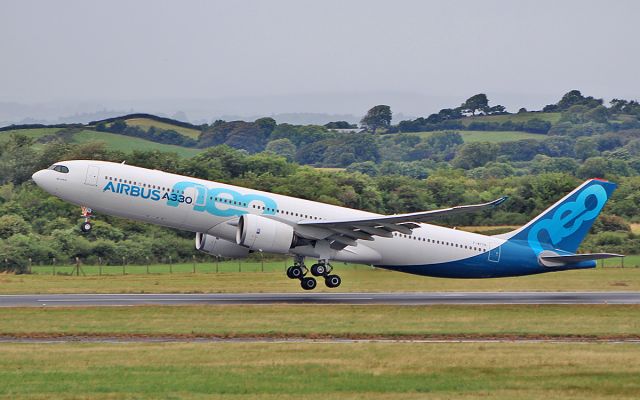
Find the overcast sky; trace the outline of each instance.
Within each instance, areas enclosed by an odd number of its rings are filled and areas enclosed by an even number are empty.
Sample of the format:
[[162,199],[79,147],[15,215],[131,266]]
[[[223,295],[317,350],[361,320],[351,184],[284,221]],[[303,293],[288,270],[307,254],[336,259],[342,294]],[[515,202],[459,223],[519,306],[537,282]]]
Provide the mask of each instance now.
[[422,116],[446,106],[456,106],[468,96],[482,91],[488,94],[492,104],[501,103],[513,110],[520,105],[538,109],[574,87],[597,97],[640,98],[638,22],[640,1],[348,1],[344,0],[290,1],[64,1],[3,0],[0,4],[0,102],[82,104],[124,109],[145,107],[196,113],[228,113],[245,114],[291,112],[359,113],[376,104],[391,104],[393,111]]

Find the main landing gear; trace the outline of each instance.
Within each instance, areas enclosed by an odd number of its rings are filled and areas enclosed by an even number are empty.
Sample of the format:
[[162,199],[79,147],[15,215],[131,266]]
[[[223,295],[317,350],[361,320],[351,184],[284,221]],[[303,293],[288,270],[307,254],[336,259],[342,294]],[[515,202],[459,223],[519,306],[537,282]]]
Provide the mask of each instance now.
[[304,257],[297,256],[294,261],[294,265],[287,269],[287,276],[291,279],[300,279],[301,287],[305,290],[312,290],[316,288],[317,282],[315,278],[306,276],[309,272],[316,277],[323,277],[326,286],[330,288],[337,288],[341,283],[341,278],[337,275],[331,274],[333,267],[329,264],[327,260],[321,260],[316,264],[312,265],[310,271],[304,264]]
[[80,209],[82,209],[82,215],[80,215],[84,218],[84,222],[81,223],[80,228],[81,232],[85,233],[89,233],[92,229],[92,225],[89,219],[93,216],[91,208],[85,207],[84,206]]

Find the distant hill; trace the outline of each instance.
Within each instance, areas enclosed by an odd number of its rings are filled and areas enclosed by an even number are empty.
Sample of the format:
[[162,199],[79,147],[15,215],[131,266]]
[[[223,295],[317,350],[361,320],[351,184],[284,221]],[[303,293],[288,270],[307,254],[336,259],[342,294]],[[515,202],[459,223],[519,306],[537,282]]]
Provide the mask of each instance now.
[[201,130],[201,127],[190,123],[169,118],[165,117],[161,117],[156,115],[144,113],[135,113],[94,121],[89,122],[87,125],[95,125],[99,123],[111,123],[117,120],[144,119],[150,120],[180,127],[197,130]]

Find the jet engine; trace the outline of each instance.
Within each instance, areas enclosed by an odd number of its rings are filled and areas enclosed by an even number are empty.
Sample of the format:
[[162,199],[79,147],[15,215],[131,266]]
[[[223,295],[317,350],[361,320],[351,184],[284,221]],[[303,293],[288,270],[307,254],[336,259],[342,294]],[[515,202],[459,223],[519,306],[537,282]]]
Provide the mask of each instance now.
[[284,223],[260,216],[252,214],[245,214],[240,217],[237,228],[236,235],[236,244],[245,246],[252,250],[261,251],[272,253],[287,254],[290,248],[294,247],[297,239],[294,233],[293,227]]
[[241,246],[235,243],[206,234],[202,233],[196,233],[195,244],[196,249],[208,254],[228,258],[245,258],[248,254],[250,250],[249,248]]

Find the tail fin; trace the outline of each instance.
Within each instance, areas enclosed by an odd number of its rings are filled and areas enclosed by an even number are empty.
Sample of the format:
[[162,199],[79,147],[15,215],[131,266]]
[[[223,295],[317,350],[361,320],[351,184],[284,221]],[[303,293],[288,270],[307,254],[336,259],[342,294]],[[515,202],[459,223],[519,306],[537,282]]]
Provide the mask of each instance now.
[[616,188],[617,184],[599,179],[590,179],[581,185],[527,224],[517,230],[497,236],[504,239],[527,242],[536,255],[540,254],[543,250],[562,250],[566,252],[575,253],[595,220]]

